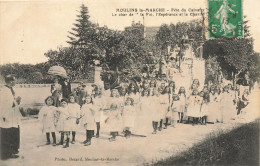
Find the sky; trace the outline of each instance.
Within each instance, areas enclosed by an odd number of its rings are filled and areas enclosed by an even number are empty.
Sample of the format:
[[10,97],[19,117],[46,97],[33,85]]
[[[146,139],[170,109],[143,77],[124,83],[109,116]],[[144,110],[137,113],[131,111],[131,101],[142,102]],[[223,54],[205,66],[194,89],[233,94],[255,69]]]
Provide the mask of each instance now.
[[[125,26],[130,26],[133,21],[139,21],[143,22],[143,18],[140,13],[133,16],[111,16],[120,13],[115,10],[120,9],[140,8],[144,9],[149,8],[164,8],[170,11],[176,9],[180,10],[183,8],[187,10],[196,9],[207,9],[207,0],[137,0],[63,0],[43,0],[27,1],[23,0],[11,1],[0,1],[0,64],[15,63],[17,62],[23,64],[34,64],[47,61],[47,59],[44,55],[49,49],[56,49],[61,46],[68,46],[67,42],[68,31],[70,31],[74,24],[81,4],[85,4],[89,10],[90,19],[93,23],[97,23],[101,26],[105,25],[112,29],[123,30]],[[251,32],[254,39],[254,47],[255,51],[260,52],[260,31],[259,27],[260,23],[260,0],[243,0],[243,15],[247,15]],[[184,17],[178,16],[170,16],[166,17],[158,16],[144,16],[144,22],[145,26],[159,26],[164,23],[168,24],[180,21],[189,21],[193,19],[201,18],[200,16],[194,17],[188,16]]]

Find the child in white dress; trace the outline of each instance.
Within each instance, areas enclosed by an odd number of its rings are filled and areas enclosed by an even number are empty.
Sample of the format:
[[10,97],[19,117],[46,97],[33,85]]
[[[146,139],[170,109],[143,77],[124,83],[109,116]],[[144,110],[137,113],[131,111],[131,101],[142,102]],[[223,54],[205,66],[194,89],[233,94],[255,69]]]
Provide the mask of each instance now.
[[169,93],[169,88],[167,87],[165,87],[162,93],[159,98],[160,105],[159,110],[160,108],[160,120],[159,131],[163,130],[162,129],[163,120],[167,119],[166,120],[165,127],[164,127],[166,130],[167,126],[168,120],[167,116],[166,116],[170,106],[170,101],[169,103],[170,98]]
[[180,106],[180,100],[179,96],[175,94],[174,96],[173,94],[173,100],[171,106],[172,114],[171,121],[172,127],[175,127],[177,122],[179,119],[178,115]]
[[[66,99],[62,99],[61,102],[61,106],[59,107],[59,111],[58,115],[59,118],[57,127],[59,132],[61,133],[61,137],[60,144],[61,146],[62,144],[64,149],[65,148],[69,147],[70,134],[71,128],[71,118],[69,113],[68,100]],[[64,135],[66,135],[66,144],[64,144],[63,146],[63,141],[64,139]]]
[[220,96],[220,108],[219,112],[220,114],[219,118],[219,122],[226,123],[224,122],[228,122],[234,118],[236,114],[237,113],[236,108],[234,104],[232,95],[230,94],[228,90],[228,86],[225,86],[223,89],[223,91]]
[[207,122],[210,123],[215,123],[217,120],[219,108],[217,107],[219,106],[218,99],[219,101],[218,96],[216,92],[216,89],[214,85],[213,84],[210,88],[209,95],[208,111]]
[[178,94],[178,95],[180,99],[179,98],[180,103],[179,108],[177,111],[178,111],[179,118],[179,122],[182,123],[185,110],[186,110],[186,92],[184,87],[182,87],[184,86],[180,87]]
[[92,97],[88,95],[85,99],[85,103],[82,105],[81,112],[81,123],[86,131],[86,140],[83,142],[85,147],[91,145],[91,141],[93,136],[94,136],[94,131],[96,127],[95,114],[95,113],[97,110],[96,106],[93,103]]
[[209,105],[208,107],[209,103],[209,94],[207,93],[205,93],[203,99],[202,105],[201,108],[201,112],[202,124],[206,125],[207,124],[207,120]]
[[109,140],[110,142],[115,141],[119,131],[121,131],[122,128],[121,123],[121,119],[122,101],[119,97],[119,94],[117,89],[112,89],[111,92],[111,96],[109,97],[107,102],[108,106],[108,111],[106,112],[107,116],[107,118],[105,121],[105,122],[108,127],[110,134],[113,137],[109,138]]
[[94,99],[93,97],[93,103],[96,107],[97,108],[96,111],[95,115],[96,127],[97,130],[96,134],[96,138],[99,138],[101,125],[101,117],[103,117],[103,109],[105,104],[104,95],[103,97],[102,92],[100,88],[99,91],[97,95],[96,94]]
[[74,144],[75,142],[75,138],[76,132],[78,129],[79,120],[80,116],[80,106],[76,101],[76,99],[74,95],[69,95],[69,102],[68,106],[69,110],[69,114],[71,118],[71,124],[72,138],[72,142],[70,143]]
[[[136,123],[136,130],[138,134],[138,132],[141,134],[145,135],[149,133],[150,133],[151,130],[154,129],[155,125],[152,119],[152,115],[154,111],[156,111],[155,105],[152,100],[152,98],[149,93],[150,93],[150,89],[143,89],[142,94],[142,96],[140,100],[140,111],[136,114],[138,114],[136,118],[137,125]],[[151,127],[151,123],[153,124]],[[157,124],[158,126],[158,121]]]
[[56,129],[56,121],[55,114],[56,116],[57,107],[54,106],[55,102],[53,97],[51,96],[50,96],[45,99],[45,103],[46,105],[42,107],[40,111],[39,112],[39,117],[38,115],[39,120],[42,124],[42,132],[45,132],[46,134],[47,141],[46,145],[49,145],[50,143],[50,133],[52,134],[53,142],[53,146],[56,146],[56,137],[55,133]]
[[155,107],[156,108],[154,108],[151,110],[153,128],[154,130],[152,134],[156,134],[157,133],[158,123],[161,119],[161,115],[162,115],[160,111],[160,105],[159,94],[156,88],[153,89],[153,94],[151,98],[151,102],[153,102]]
[[128,97],[127,98],[125,102],[125,104],[122,115],[123,125],[123,132],[125,133],[125,137],[128,138],[129,138],[133,129],[135,125],[136,110],[134,106],[134,100],[132,98]]
[[200,117],[200,111],[201,105],[203,98],[198,95],[198,90],[195,89],[194,91],[193,89],[192,96],[190,96],[189,100],[189,104],[187,110],[188,110],[187,113],[188,116],[193,118],[193,122],[192,125],[197,124]]

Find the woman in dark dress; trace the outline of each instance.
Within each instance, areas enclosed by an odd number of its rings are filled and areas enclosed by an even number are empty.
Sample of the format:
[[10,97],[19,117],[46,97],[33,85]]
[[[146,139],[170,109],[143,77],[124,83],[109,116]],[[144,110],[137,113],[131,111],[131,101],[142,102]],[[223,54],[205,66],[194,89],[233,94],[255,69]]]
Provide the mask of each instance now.
[[71,88],[71,84],[68,78],[66,78],[61,81],[62,96],[64,98],[68,99],[70,94],[72,93]]
[[57,107],[61,106],[60,105],[60,100],[62,96],[61,97],[62,91],[62,87],[60,83],[58,82],[60,82],[58,77],[56,78],[54,78],[54,82],[51,86],[51,93],[54,99],[55,104],[53,104]]

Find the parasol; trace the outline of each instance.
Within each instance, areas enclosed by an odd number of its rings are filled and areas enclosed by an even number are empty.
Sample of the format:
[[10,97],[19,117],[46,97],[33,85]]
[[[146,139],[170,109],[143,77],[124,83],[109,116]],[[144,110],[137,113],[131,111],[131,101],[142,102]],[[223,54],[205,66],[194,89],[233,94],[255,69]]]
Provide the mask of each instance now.
[[68,77],[66,71],[63,67],[59,66],[54,66],[50,67],[50,69],[48,70],[48,74],[58,76],[65,78],[67,78]]

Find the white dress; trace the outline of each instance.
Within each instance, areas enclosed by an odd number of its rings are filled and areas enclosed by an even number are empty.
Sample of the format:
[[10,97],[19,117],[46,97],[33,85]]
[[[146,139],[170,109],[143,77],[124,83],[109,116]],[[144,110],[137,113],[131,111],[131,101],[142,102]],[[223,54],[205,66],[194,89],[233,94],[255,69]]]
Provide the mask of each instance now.
[[[85,127],[83,128],[86,130],[95,130],[96,128],[95,114],[97,107],[96,107],[92,104],[84,104],[81,109],[81,125]],[[85,125],[86,124],[88,125]]]
[[167,115],[170,104],[169,103],[169,96],[168,94],[164,94],[159,97],[160,107],[160,119],[164,119],[166,116]]
[[237,110],[236,112],[236,108],[233,102],[233,96],[231,94],[227,93],[222,93],[220,96],[220,112],[219,121],[222,122],[227,122],[229,121],[236,116]]
[[184,113],[185,112],[186,102],[186,97],[183,93],[179,95],[180,101],[179,99],[180,103],[179,108],[178,107],[177,112]]
[[128,94],[127,93],[126,98],[129,97],[133,99],[134,100],[134,104],[138,104],[140,101],[140,94],[137,92],[135,95],[134,93]]
[[71,131],[71,127],[72,119],[70,117],[69,111],[69,107],[67,106],[65,107],[59,107],[58,109],[58,113],[57,130],[60,131]]
[[80,118],[80,105],[76,103],[69,103],[68,105],[69,115],[71,119],[70,121],[71,123],[71,131],[77,131],[79,126],[76,123],[77,118]]
[[[149,102],[150,107],[149,105],[151,111],[152,121],[158,122],[160,121],[162,117],[161,106],[160,101],[160,97],[156,96],[151,96],[151,102],[151,103],[150,103]],[[154,103],[153,106],[155,108],[151,108],[151,107],[152,103]]]
[[103,111],[102,111],[104,107],[104,99],[102,98],[95,98],[94,100],[93,98],[93,103],[96,107],[97,108],[95,114],[95,120],[96,122],[100,122],[101,120],[101,115],[103,118]]
[[170,118],[173,120],[179,120],[178,113],[179,108],[181,103],[180,102],[178,99],[177,101],[173,101],[172,106],[171,114]]
[[122,116],[123,124],[123,128],[128,127],[131,129],[133,129],[135,126],[136,110],[134,106],[131,105],[127,106],[129,105],[125,106],[124,107]]
[[202,102],[201,109],[201,117],[207,116],[208,114],[208,110],[209,108],[208,103],[204,102]]
[[203,100],[202,97],[201,97],[197,95],[195,96],[190,96],[188,109],[187,114],[188,116],[193,117],[199,118],[200,116],[200,111],[202,100]]
[[144,96],[145,97],[141,97],[140,102],[140,111],[137,112],[136,119],[135,132],[138,133],[143,134],[147,134],[151,132],[153,130],[152,125],[153,118],[152,115],[156,110],[156,108],[154,102],[152,101],[152,97],[148,97]]
[[108,111],[106,111],[107,121],[106,119],[105,126],[107,127],[110,132],[114,132],[121,131],[122,129],[122,123],[121,110],[122,104],[123,104],[121,99],[116,97],[110,97],[107,99],[107,103]]
[[56,112],[58,109],[57,107],[51,106],[43,106],[39,112],[39,116],[38,117],[40,121],[42,124],[42,132],[55,132],[56,130],[56,126],[55,128],[56,122],[56,117],[55,119]]
[[134,106],[137,112],[140,108],[140,94],[138,91],[136,94],[132,93],[131,94],[127,94],[125,97],[126,100],[127,97],[131,97],[134,101]]
[[219,114],[219,96],[216,94],[212,95],[214,94],[210,93],[209,98],[210,102],[208,104],[208,114],[207,121],[210,122],[214,122],[212,123],[216,122],[217,118],[218,120]]

